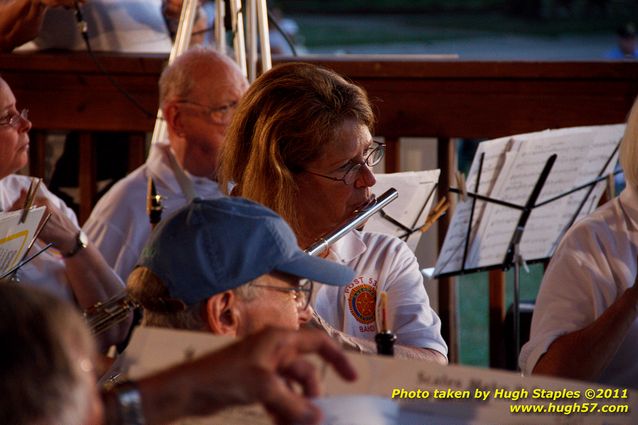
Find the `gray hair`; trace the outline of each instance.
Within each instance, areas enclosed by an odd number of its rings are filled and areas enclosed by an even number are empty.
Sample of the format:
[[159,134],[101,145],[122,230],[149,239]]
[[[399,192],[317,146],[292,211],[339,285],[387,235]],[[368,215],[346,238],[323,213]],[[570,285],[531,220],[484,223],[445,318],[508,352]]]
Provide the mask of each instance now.
[[215,72],[219,72],[228,67],[233,68],[240,72],[236,64],[227,56],[208,46],[196,45],[175,59],[172,64],[165,68],[160,77],[159,82],[159,102],[162,107],[165,102],[175,99],[184,99],[188,98],[199,80],[198,76],[202,73]]
[[[141,304],[144,310],[142,325],[189,330],[203,331],[208,329],[208,325],[205,319],[205,313],[206,300],[188,306],[180,300],[171,297],[166,287],[158,276],[146,267],[138,267],[128,276],[127,283],[129,294]],[[238,298],[248,301],[256,297],[259,288],[252,286],[250,282],[232,290]]]
[[94,341],[82,319],[71,305],[37,289],[23,287],[5,283],[0,286],[0,336],[2,340],[3,364],[0,372],[0,423],[30,424],[41,423],[85,424],[89,410],[89,392],[83,382],[82,373],[86,373],[78,361],[78,353],[88,356],[85,360],[93,360],[95,353]]
[[626,182],[635,189],[638,189],[638,97],[634,103],[632,108],[628,115],[625,132],[621,143],[619,156],[621,166],[622,166]]

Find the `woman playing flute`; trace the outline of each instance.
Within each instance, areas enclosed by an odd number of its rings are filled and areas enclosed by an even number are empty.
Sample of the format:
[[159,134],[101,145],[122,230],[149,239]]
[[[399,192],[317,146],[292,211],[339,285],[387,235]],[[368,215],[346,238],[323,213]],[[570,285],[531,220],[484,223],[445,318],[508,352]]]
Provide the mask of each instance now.
[[[354,211],[366,206],[372,199],[370,188],[376,183],[371,167],[382,160],[385,145],[373,140],[371,136],[374,116],[365,91],[331,71],[307,64],[296,63],[279,66],[269,71],[256,80],[240,103],[228,131],[220,166],[220,187],[226,187],[229,182],[235,183],[233,194],[255,200],[269,207],[284,217],[295,231],[301,247],[305,249],[320,237],[346,221]],[[378,332],[375,318],[380,291],[388,292],[388,313],[398,338],[395,352],[396,356],[420,358],[446,363],[447,347],[440,334],[440,320],[430,306],[416,258],[404,242],[394,237],[362,231],[352,231],[320,255],[354,268],[358,274],[348,286],[337,289],[321,286],[315,294],[313,322],[349,347],[366,352],[376,352],[374,336]]]

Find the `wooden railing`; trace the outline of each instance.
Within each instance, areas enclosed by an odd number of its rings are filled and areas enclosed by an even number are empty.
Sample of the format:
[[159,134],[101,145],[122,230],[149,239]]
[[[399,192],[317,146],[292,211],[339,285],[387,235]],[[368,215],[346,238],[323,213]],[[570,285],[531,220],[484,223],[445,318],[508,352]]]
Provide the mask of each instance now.
[[[638,62],[485,62],[454,60],[436,60],[415,56],[345,56],[302,58],[307,61],[333,69],[366,89],[377,112],[376,134],[385,137],[388,144],[386,171],[399,171],[399,138],[404,137],[434,137],[438,139],[438,163],[442,171],[440,194],[446,195],[455,165],[454,138],[484,139],[549,128],[623,122],[638,91]],[[79,171],[82,203],[80,218],[86,219],[95,195],[93,172],[95,161],[90,142],[90,131],[126,131],[136,134],[139,142],[139,133],[152,131],[157,103],[157,80],[167,57],[154,55],[136,56],[117,54],[102,54],[97,57],[115,80],[143,105],[150,115],[141,112],[119,93],[84,52],[0,55],[0,73],[12,87],[21,107],[28,106],[35,130],[78,130],[84,133]],[[490,273],[491,362],[499,355],[495,348],[502,335],[502,322],[505,312],[503,274]],[[444,325],[443,334],[450,345],[452,361],[456,359],[456,312],[453,279],[440,279],[439,310]],[[37,138],[33,158],[35,173],[42,172],[41,138]],[[143,161],[143,145],[137,141],[129,167],[134,167]],[[449,221],[441,220],[439,234],[444,236]],[[275,64],[297,58],[275,58]]]

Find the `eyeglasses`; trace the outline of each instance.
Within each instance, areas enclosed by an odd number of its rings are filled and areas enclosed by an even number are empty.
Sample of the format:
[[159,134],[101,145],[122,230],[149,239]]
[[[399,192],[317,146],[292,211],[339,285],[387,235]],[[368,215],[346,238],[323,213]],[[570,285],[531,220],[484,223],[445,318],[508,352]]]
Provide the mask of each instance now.
[[307,173],[328,179],[335,181],[340,181],[347,185],[353,184],[356,180],[363,165],[370,167],[376,165],[383,159],[385,151],[385,144],[377,141],[373,141],[374,145],[369,148],[364,155],[365,159],[361,162],[350,161],[346,166],[348,167],[344,174],[341,178],[332,177],[309,170],[305,170]]
[[187,105],[200,108],[206,111],[210,118],[213,123],[220,124],[225,124],[229,122],[230,116],[230,112],[234,111],[238,105],[238,101],[233,101],[218,107],[210,107],[199,103],[188,101],[178,101],[174,103],[180,104]]
[[19,113],[15,112],[7,114],[6,118],[0,120],[0,126],[4,127],[8,126],[12,127],[17,130],[24,121],[28,121],[28,114],[29,110],[25,108],[20,111]]
[[297,307],[299,311],[303,311],[308,308],[313,290],[314,283],[311,279],[301,278],[297,287],[282,287],[278,286],[253,283],[251,286],[275,290],[276,291],[288,293],[292,293]]

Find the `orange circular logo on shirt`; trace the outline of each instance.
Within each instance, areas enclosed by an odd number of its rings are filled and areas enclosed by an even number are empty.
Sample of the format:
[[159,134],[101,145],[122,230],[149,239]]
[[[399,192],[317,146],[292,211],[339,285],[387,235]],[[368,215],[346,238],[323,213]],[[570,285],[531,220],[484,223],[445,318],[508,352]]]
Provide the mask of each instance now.
[[348,301],[349,309],[354,318],[360,323],[365,324],[373,323],[375,319],[376,299],[376,290],[373,286],[362,284],[356,286],[350,291]]

